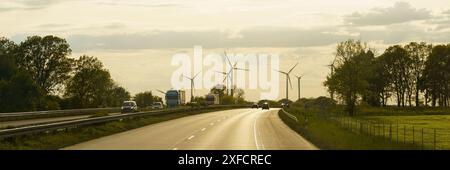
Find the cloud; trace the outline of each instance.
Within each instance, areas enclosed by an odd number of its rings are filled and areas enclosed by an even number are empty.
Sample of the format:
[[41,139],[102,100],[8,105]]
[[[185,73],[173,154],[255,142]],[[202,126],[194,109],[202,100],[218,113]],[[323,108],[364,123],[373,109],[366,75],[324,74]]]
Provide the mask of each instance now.
[[117,50],[138,49],[175,48],[190,48],[197,44],[207,48],[262,47],[282,47],[319,46],[332,44],[339,41],[344,40],[352,36],[335,34],[335,35],[326,32],[332,31],[331,28],[307,29],[285,28],[254,28],[240,31],[238,36],[230,36],[230,34],[237,34],[233,32],[216,30],[204,31],[156,31],[149,33],[121,34],[99,35],[83,35],[79,34],[66,37],[75,51],[79,51],[95,49],[113,49]]
[[392,7],[382,8],[375,8],[371,9],[369,13],[363,13],[355,12],[350,15],[344,16],[344,23],[357,26],[380,25],[387,25],[412,21],[419,20],[423,20],[432,18],[431,12],[425,9],[417,9],[412,7],[409,3],[405,2],[396,2]]
[[154,3],[150,4],[146,3],[145,4],[139,3],[129,3],[129,1],[122,2],[120,1],[116,1],[112,2],[98,2],[97,4],[101,5],[116,6],[121,6],[138,7],[144,7],[153,8],[170,7],[180,7],[183,5],[176,3]]
[[73,50],[79,52],[93,50],[128,50],[151,49],[178,48],[191,48],[196,45],[200,45],[204,48],[246,48],[259,47],[264,48],[269,47],[278,48],[318,47],[323,46],[332,45],[350,38],[371,42],[375,41],[387,44],[396,44],[411,41],[424,41],[436,43],[440,43],[447,42],[450,38],[450,30],[446,31],[436,31],[414,25],[409,23],[386,26],[380,29],[369,29],[354,27],[339,26],[310,29],[288,28],[270,28],[264,27],[258,28],[246,29],[234,34],[238,34],[240,36],[230,36],[228,31],[211,30],[207,31],[156,31],[149,33],[119,34],[97,35],[90,35],[82,34],[70,35],[66,38],[71,45]]
[[450,31],[438,31],[427,29],[428,28],[419,27],[409,23],[399,24],[386,26],[385,28],[381,29],[367,30],[354,27],[355,28],[349,28],[349,31],[354,32],[358,32],[361,40],[368,41],[375,41],[382,42],[385,44],[398,44],[413,41],[424,41],[432,43],[447,43],[450,38]]
[[62,0],[25,0],[7,1],[8,0],[0,2],[0,12],[4,12],[18,10],[36,10],[46,8],[50,6],[64,1]]

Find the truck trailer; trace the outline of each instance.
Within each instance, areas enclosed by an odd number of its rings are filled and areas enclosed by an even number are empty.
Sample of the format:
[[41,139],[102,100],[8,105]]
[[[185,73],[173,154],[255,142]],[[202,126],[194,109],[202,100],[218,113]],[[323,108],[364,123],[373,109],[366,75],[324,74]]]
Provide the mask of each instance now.
[[217,94],[209,94],[205,95],[205,101],[207,105],[218,105],[219,103],[219,95]]
[[176,107],[178,107],[182,105],[185,105],[186,101],[185,100],[185,91],[183,90],[168,90],[165,94],[166,103],[167,107],[171,108]]

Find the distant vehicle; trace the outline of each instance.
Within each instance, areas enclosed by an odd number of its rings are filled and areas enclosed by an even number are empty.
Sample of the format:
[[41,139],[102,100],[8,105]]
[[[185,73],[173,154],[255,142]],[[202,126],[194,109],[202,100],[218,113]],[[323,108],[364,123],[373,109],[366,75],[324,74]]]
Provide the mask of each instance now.
[[263,111],[264,110],[267,109],[267,110],[271,109],[269,107],[269,104],[267,103],[263,103],[261,107]]
[[287,103],[283,102],[282,104],[281,102],[281,107],[284,108],[285,107],[289,108],[289,103]]
[[260,106],[256,103],[252,104],[252,107],[250,108],[254,108],[258,109],[259,107]]
[[154,109],[163,109],[164,108],[162,102],[155,102],[153,103],[151,108]]
[[192,108],[196,107],[200,107],[200,104],[196,102],[189,102],[187,103],[186,104],[186,105],[192,107]]
[[134,112],[138,112],[138,107],[135,101],[124,101],[121,108],[121,113],[127,113]]
[[208,105],[218,105],[219,103],[219,95],[217,94],[209,94],[205,95],[205,103]]
[[168,90],[165,94],[166,103],[167,107],[171,108],[174,107],[178,107],[185,104],[185,91],[183,90]]

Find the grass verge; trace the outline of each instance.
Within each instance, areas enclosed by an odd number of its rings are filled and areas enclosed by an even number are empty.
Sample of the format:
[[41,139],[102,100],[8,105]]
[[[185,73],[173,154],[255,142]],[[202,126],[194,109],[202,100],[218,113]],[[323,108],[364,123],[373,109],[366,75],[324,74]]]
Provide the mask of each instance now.
[[292,129],[321,149],[342,150],[395,150],[416,149],[417,146],[410,144],[402,144],[390,142],[383,138],[359,134],[353,133],[341,127],[336,123],[323,117],[326,116],[314,109],[307,111],[296,108],[287,109],[287,111],[298,118],[298,123],[290,118],[280,110],[279,115],[282,120],[286,124]]
[[221,110],[228,110],[226,109],[210,109],[212,110],[194,111],[147,116],[130,119],[126,119],[122,121],[117,121],[77,128],[43,134],[38,134],[22,136],[14,138],[6,138],[0,140],[0,150],[51,150],[58,149],[79,143],[97,138],[114,134],[156,123],[174,119],[197,114]]

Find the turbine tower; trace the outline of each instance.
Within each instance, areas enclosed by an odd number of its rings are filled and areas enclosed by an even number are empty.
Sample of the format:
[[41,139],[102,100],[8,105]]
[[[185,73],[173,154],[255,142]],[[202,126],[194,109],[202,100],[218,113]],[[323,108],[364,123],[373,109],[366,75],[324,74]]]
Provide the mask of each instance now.
[[196,77],[201,73],[199,72],[193,77],[188,77],[183,75],[183,77],[184,77],[190,80],[191,82],[191,102],[195,101],[194,100],[194,96],[193,92],[194,88],[194,81]]
[[286,75],[286,100],[289,100],[288,93],[288,88],[289,90],[288,83],[291,87],[292,89],[292,86],[289,74],[291,73],[294,68],[298,65],[298,62],[287,72],[282,71],[278,70],[274,70],[277,71],[282,74]]
[[[336,61],[336,57],[335,57],[331,64],[325,65],[325,66],[330,68],[331,74],[332,76],[334,73],[334,69],[335,65],[334,67]],[[334,99],[334,91],[332,90],[330,90],[330,97],[333,101]]]
[[238,62],[234,62],[236,63],[232,64],[228,56],[227,55],[226,51],[225,50],[224,54],[227,60],[230,67],[230,70],[226,73],[226,77],[224,80],[225,82],[225,79],[227,79],[228,76],[230,76],[229,79],[231,85],[230,89],[229,87],[231,96],[235,95],[234,94],[234,86],[233,82],[234,76],[234,70],[250,71],[248,70],[250,69],[245,69],[236,67],[236,66]]
[[302,99],[301,98],[301,80],[304,75],[303,73],[302,75],[298,76],[295,77],[298,79],[298,100]]
[[[227,72],[217,71],[214,72],[219,73],[223,75],[224,75],[223,84],[226,80],[226,86],[229,86],[229,81]],[[226,92],[227,94],[228,96],[228,88]]]

